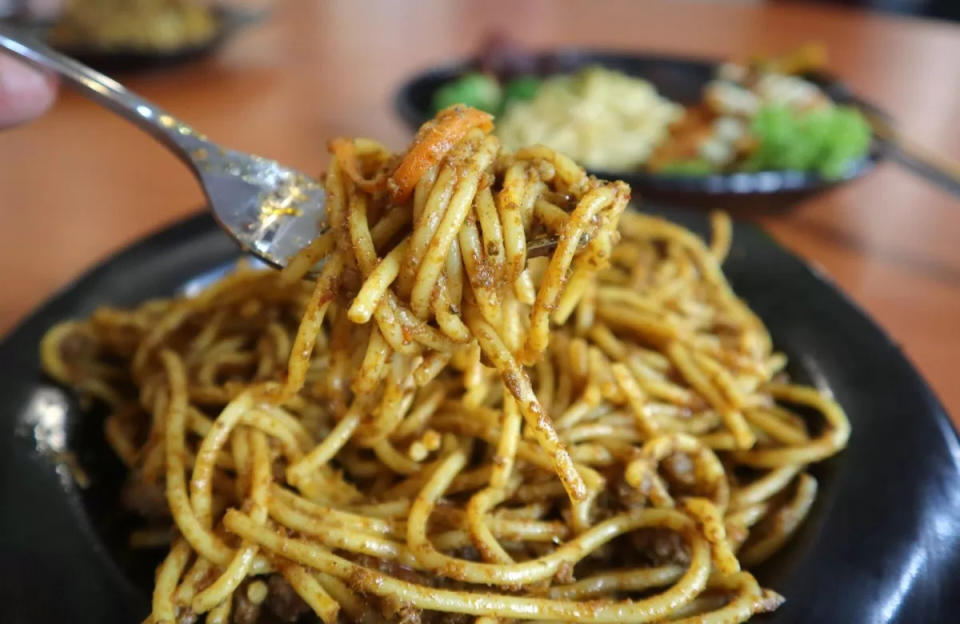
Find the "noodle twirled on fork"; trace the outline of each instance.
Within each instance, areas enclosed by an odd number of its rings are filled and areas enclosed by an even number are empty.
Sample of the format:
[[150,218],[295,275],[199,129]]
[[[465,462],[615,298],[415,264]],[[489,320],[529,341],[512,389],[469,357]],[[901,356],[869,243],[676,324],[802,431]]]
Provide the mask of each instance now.
[[[741,568],[770,556],[798,526],[816,495],[816,482],[806,468],[844,447],[850,429],[840,407],[816,390],[784,382],[785,357],[774,352],[761,321],[733,294],[719,267],[729,245],[729,223],[718,215],[712,244],[662,220],[623,211],[630,196],[625,184],[597,181],[564,156],[540,146],[506,153],[490,133],[490,117],[471,109],[452,108],[422,128],[410,149],[399,157],[369,139],[335,139],[326,180],[329,227],[280,274],[241,268],[197,296],[147,302],[132,311],[102,308],[85,321],[68,321],[50,330],[41,350],[49,374],[110,406],[105,435],[131,472],[124,498],[159,527],[171,519],[176,529],[169,553],[158,569],[149,622],[249,622],[270,611],[282,620],[310,610],[324,622],[443,621],[458,614],[486,624],[522,620],[590,622],[741,622],[781,601]],[[550,258],[526,258],[527,243],[547,234],[559,240]],[[158,535],[153,529],[132,536],[145,545]],[[820,413],[816,425],[789,405]]]

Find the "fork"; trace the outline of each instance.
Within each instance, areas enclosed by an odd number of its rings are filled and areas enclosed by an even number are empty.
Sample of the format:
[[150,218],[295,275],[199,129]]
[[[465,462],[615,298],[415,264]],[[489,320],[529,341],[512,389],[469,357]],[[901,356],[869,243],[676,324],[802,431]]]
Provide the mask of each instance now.
[[[130,91],[116,81],[91,68],[8,26],[0,24],[0,47],[42,69],[54,71],[82,93],[138,126],[174,152],[191,170],[201,185],[216,221],[245,250],[276,268],[283,268],[297,252],[327,229],[324,191],[322,186],[308,175],[265,158],[222,147],[154,104]],[[559,242],[556,236],[541,235],[526,241],[527,257],[548,256]]]
[[242,248],[275,267],[283,268],[294,254],[326,229],[325,194],[322,186],[308,175],[268,159],[224,148],[154,104],[130,91],[114,80],[28,36],[0,23],[0,47],[39,68],[55,72],[84,94],[138,126],[170,149],[190,168],[202,187],[216,221]]

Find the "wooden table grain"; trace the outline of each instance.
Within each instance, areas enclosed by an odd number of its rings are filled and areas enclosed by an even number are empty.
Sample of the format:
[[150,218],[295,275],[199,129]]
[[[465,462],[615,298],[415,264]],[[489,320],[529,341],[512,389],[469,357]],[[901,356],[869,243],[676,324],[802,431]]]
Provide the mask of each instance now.
[[[576,45],[724,57],[781,51],[811,39],[823,41],[830,50],[832,68],[861,95],[892,113],[908,137],[960,159],[960,26],[807,5],[779,3],[719,3],[561,0],[367,1],[319,2],[292,0],[279,4],[272,20],[240,36],[212,58],[148,73],[118,75],[121,80],[215,138],[240,149],[267,155],[304,170],[320,171],[327,161],[325,141],[332,136],[364,134],[401,148],[410,135],[391,109],[396,87],[415,70],[471,53],[487,34],[497,31],[533,47]],[[32,124],[0,132],[0,333],[7,330],[45,298],[90,266],[136,239],[196,210],[203,200],[188,172],[168,153],[137,130],[73,93],[65,92],[52,112]],[[760,216],[757,220],[785,245],[824,271],[892,335],[928,380],[960,425],[960,201],[891,164],[882,164],[873,175],[797,206],[790,213]]]

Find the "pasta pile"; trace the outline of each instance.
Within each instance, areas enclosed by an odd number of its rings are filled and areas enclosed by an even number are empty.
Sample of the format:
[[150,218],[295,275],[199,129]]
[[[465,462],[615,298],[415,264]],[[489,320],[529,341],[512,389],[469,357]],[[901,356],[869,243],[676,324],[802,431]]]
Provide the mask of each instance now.
[[[789,538],[811,506],[817,484],[806,468],[843,448],[850,430],[841,408],[813,388],[788,384],[762,322],[733,294],[719,267],[729,244],[729,221],[717,215],[712,244],[660,219],[623,211],[630,196],[626,185],[595,180],[567,158],[540,146],[507,153],[490,133],[490,117],[473,109],[451,108],[423,127],[408,152],[396,157],[371,140],[334,140],[327,180],[329,232],[312,242],[281,274],[242,267],[196,296],[148,301],[132,311],[101,307],[88,319],[52,327],[40,348],[47,373],[110,406],[105,435],[130,472],[124,500],[149,520],[130,540],[143,547],[170,539],[169,552],[157,572],[149,623],[293,621],[310,610],[324,622],[740,622],[782,601],[741,568],[764,560]],[[550,257],[526,257],[546,237],[557,239]]]

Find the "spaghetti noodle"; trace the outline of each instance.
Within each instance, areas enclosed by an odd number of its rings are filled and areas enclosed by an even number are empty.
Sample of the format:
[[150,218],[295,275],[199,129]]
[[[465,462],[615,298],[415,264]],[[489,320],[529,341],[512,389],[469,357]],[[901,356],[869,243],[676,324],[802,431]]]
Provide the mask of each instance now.
[[[152,521],[143,543],[156,542],[157,527],[172,521],[177,531],[155,581],[150,623],[252,621],[268,611],[283,619],[310,610],[324,622],[467,621],[740,622],[781,602],[740,567],[764,560],[788,539],[809,509],[817,488],[807,466],[844,448],[850,427],[840,407],[815,389],[789,384],[763,324],[732,291],[719,268],[729,244],[729,221],[717,215],[710,246],[677,225],[623,210],[629,198],[625,184],[597,181],[565,157],[541,147],[504,152],[490,133],[489,117],[469,109],[448,109],[421,130],[409,152],[397,158],[372,140],[335,140],[326,183],[330,231],[311,243],[280,275],[243,267],[195,297],[149,301],[134,310],[100,309],[85,321],[69,321],[51,329],[40,348],[49,374],[110,406],[105,435],[131,472],[125,499]],[[546,233],[559,240],[550,258],[526,258],[527,242]]]

